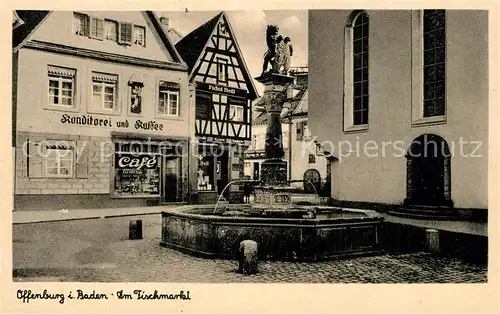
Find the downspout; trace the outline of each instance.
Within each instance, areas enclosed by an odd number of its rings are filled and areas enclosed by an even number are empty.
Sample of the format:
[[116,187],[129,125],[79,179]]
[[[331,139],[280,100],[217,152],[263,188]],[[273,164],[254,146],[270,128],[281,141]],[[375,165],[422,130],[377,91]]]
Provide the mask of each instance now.
[[[188,140],[188,163],[187,167],[188,179],[188,187],[187,191],[188,195],[187,200],[190,205],[192,202],[191,184],[193,179],[191,175],[191,148],[192,150],[194,145],[193,141],[196,139],[194,134],[192,137],[191,130],[193,126],[191,122],[192,122],[191,113],[191,107],[193,106],[193,94],[195,90],[195,83],[188,83],[189,95],[188,118],[188,135],[189,133]],[[196,105],[195,100],[194,105]],[[196,117],[193,118],[196,119]]]
[[289,161],[288,163],[289,171],[289,175],[288,179],[291,180],[292,180],[292,127],[293,125],[291,117],[289,117],[288,124],[289,125],[288,136],[289,140],[288,141],[288,156]]

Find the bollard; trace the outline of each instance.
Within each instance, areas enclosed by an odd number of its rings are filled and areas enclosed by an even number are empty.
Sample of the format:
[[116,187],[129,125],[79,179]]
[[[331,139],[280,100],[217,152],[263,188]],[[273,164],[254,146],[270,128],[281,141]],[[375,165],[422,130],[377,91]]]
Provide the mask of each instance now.
[[254,274],[258,272],[258,247],[257,242],[250,240],[245,240],[240,242],[239,253],[239,267],[238,272],[243,273],[241,274],[247,275]]
[[439,235],[439,231],[434,229],[427,229],[426,232],[426,239],[427,249],[432,253],[439,253],[440,251]]
[[131,240],[135,240],[142,239],[142,220],[131,220],[129,224],[129,239]]

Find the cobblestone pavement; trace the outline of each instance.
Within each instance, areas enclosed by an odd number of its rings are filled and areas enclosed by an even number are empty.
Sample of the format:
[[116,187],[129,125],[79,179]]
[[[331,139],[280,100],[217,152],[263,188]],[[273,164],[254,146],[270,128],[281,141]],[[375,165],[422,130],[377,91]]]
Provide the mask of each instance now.
[[[487,266],[470,264],[458,260],[445,258],[438,258],[426,253],[376,256],[316,263],[260,262],[260,274],[246,276],[236,273],[237,261],[213,260],[193,257],[176,251],[159,246],[161,226],[161,215],[150,215],[139,217],[127,217],[13,225],[13,245],[14,281],[67,281],[90,282],[171,282],[222,283],[356,283],[475,283],[487,281]],[[144,240],[128,240],[128,231],[129,221],[138,218],[143,220]]]

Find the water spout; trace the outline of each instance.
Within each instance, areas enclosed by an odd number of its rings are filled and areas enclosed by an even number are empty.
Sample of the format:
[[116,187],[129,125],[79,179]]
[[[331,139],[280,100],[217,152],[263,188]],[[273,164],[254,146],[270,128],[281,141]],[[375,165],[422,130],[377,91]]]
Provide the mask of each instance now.
[[225,191],[231,184],[236,183],[258,183],[261,181],[257,180],[245,179],[242,179],[238,180],[234,180],[228,183],[224,188],[220,194],[216,203],[213,213],[216,213],[217,207]]
[[315,192],[318,204],[319,205],[321,205],[321,199],[317,190],[315,186],[312,182],[312,181],[305,179],[301,179],[303,180],[290,180],[286,181],[289,183],[296,182],[308,182],[313,188]]

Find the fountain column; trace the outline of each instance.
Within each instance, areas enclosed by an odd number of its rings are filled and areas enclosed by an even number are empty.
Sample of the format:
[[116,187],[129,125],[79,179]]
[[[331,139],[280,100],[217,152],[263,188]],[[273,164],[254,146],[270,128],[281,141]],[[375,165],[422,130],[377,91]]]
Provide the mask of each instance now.
[[255,188],[255,205],[272,205],[273,207],[281,205],[291,205],[291,189],[287,184],[287,163],[283,160],[284,154],[281,121],[281,114],[287,95],[286,91],[289,84],[293,83],[294,77],[269,72],[262,76],[255,79],[266,87],[265,88],[263,97],[265,101],[265,107],[267,115],[267,127],[265,145],[265,160],[261,165],[261,185]]

